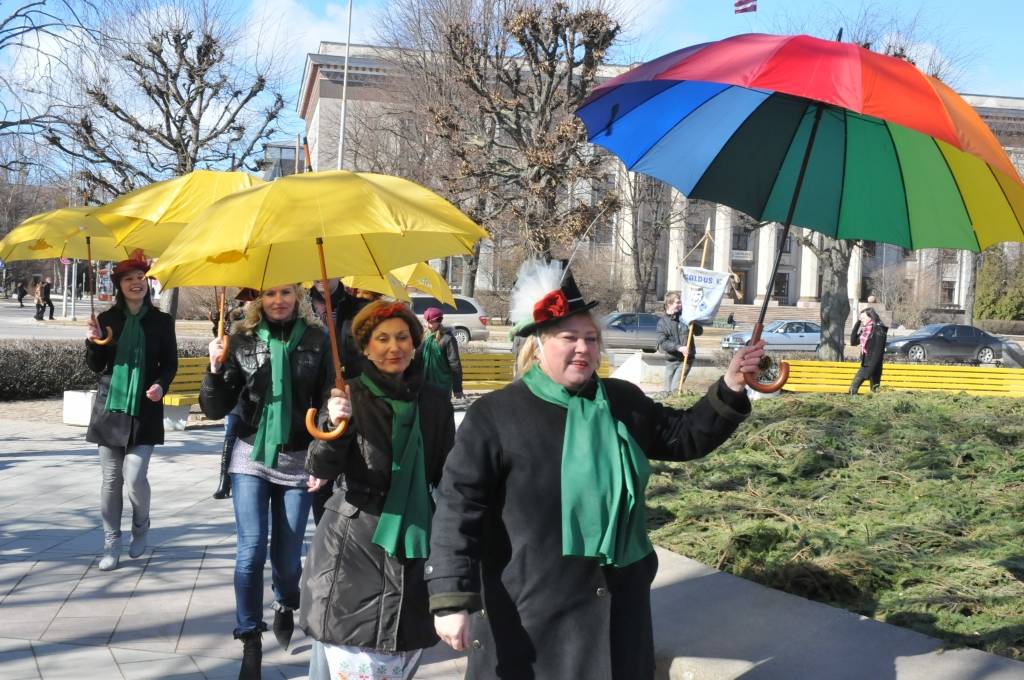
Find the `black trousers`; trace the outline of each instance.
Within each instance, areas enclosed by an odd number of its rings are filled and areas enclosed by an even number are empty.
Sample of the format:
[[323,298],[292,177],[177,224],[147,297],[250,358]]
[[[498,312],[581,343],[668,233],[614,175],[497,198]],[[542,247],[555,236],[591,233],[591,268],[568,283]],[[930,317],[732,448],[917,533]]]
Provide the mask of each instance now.
[[54,319],[54,313],[55,309],[52,300],[48,299],[43,301],[41,310],[40,315],[41,319],[44,313],[47,306],[49,310],[49,319],[52,320]]
[[849,389],[849,394],[856,394],[864,381],[869,380],[870,387],[873,392],[879,389],[883,366],[883,362],[879,361],[875,364],[862,365],[854,376]]

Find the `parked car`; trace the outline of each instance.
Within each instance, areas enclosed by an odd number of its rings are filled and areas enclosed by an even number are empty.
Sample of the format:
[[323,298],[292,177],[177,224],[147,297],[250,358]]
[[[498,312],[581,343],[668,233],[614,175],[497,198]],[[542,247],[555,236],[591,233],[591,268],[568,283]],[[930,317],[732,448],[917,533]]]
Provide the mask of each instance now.
[[601,320],[601,329],[605,348],[619,348],[640,349],[646,352],[657,352],[658,340],[657,325],[658,315],[647,313],[612,312]]
[[902,358],[916,362],[939,360],[990,363],[1002,359],[1002,340],[974,326],[955,324],[929,324],[918,329],[910,335],[891,339],[886,345],[885,352],[889,358]]
[[[761,336],[766,344],[766,349],[774,351],[816,351],[821,341],[821,331],[819,323],[803,320],[777,320],[765,325]],[[721,342],[722,349],[734,350],[747,344],[752,334],[752,330],[732,333],[724,337]]]
[[475,299],[459,295],[454,295],[456,307],[443,303],[434,297],[416,293],[410,293],[412,308],[422,321],[423,312],[430,307],[440,308],[444,313],[444,325],[451,327],[458,343],[464,344],[472,340],[488,340],[488,334],[487,325],[489,318],[481,305]]

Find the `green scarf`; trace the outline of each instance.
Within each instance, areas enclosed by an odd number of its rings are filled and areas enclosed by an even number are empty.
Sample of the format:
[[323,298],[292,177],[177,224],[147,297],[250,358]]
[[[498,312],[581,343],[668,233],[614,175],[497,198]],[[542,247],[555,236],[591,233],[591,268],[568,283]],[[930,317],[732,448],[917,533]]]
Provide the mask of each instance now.
[[364,372],[359,378],[370,392],[387,403],[392,411],[392,432],[391,441],[393,458],[391,481],[384,505],[372,542],[379,546],[392,556],[403,554],[407,558],[426,558],[428,554],[432,508],[426,480],[422,434],[417,403],[388,398],[381,390]]
[[424,381],[430,384],[435,385],[451,393],[453,382],[450,367],[447,361],[435,339],[433,334],[427,334],[421,346],[421,354],[423,362],[423,369]]
[[149,305],[143,304],[138,313],[132,314],[125,309],[125,323],[117,342],[114,364],[105,408],[109,411],[126,413],[132,416],[138,416],[140,407],[145,366],[145,335],[140,323],[149,310]]
[[296,319],[287,342],[271,336],[270,329],[265,319],[255,330],[256,337],[270,347],[271,380],[269,392],[264,398],[264,406],[252,450],[251,459],[271,468],[276,467],[277,458],[281,445],[286,444],[290,437],[292,414],[292,395],[290,355],[303,337],[306,325],[302,318]]
[[573,395],[546,375],[537,365],[523,376],[523,381],[534,396],[567,409],[567,414],[561,462],[562,556],[597,557],[605,566],[623,567],[642,559],[653,550],[647,535],[645,499],[644,494],[650,472],[648,459],[625,426],[612,417],[604,386],[599,380],[594,400]]

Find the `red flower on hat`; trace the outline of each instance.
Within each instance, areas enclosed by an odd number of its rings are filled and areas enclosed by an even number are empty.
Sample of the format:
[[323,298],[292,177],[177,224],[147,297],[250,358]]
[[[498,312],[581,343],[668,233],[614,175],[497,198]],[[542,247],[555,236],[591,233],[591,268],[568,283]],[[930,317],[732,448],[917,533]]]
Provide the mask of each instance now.
[[540,323],[553,318],[559,318],[565,315],[568,311],[568,301],[563,291],[560,288],[547,294],[538,302],[534,305],[533,318],[535,323]]

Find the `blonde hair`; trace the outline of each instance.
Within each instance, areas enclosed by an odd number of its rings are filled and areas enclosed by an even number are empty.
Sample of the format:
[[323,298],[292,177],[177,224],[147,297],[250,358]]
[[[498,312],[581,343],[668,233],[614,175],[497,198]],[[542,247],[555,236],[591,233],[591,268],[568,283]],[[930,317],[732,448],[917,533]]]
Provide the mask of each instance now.
[[[231,333],[242,333],[251,335],[263,320],[262,302],[263,290],[256,299],[246,304],[244,317],[232,324]],[[296,305],[295,316],[302,319],[308,327],[321,327],[322,323],[313,310],[310,300],[308,290],[297,284],[290,284],[296,291]]]
[[682,295],[677,291],[669,291],[665,294],[664,301],[664,306],[666,310],[670,304],[680,300]]
[[[516,375],[521,377],[538,362],[537,355],[541,348],[541,344],[544,340],[557,334],[561,329],[564,321],[545,327],[527,337],[522,345],[516,358]],[[588,310],[573,316],[587,318],[593,325],[597,333],[600,354],[604,352],[602,331],[600,327]]]

